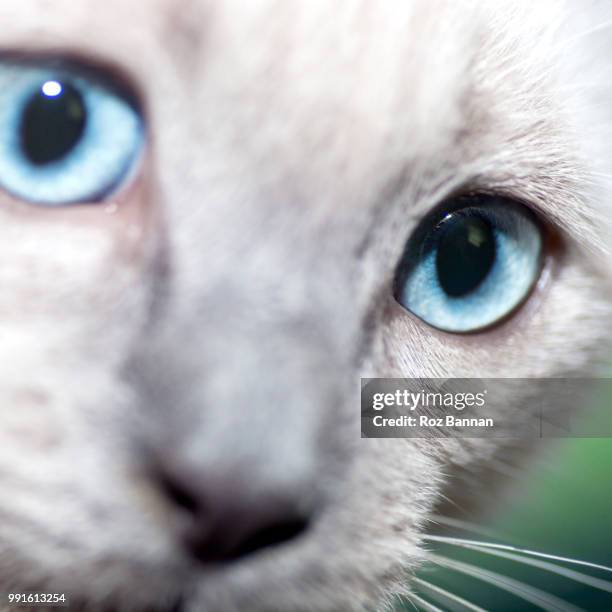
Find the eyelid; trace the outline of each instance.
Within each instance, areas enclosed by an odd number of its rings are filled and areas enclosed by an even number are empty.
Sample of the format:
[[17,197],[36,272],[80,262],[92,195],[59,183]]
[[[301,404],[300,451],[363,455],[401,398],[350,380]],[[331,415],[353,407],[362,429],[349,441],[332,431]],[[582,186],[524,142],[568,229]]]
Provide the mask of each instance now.
[[535,218],[543,235],[545,248],[555,256],[560,256],[565,249],[565,244],[574,240],[570,231],[571,225],[564,219],[553,214],[553,207],[532,197],[533,181],[523,184],[518,183],[510,188],[504,183],[496,184],[496,181],[478,180],[472,180],[459,186],[443,195],[436,206],[424,215],[423,219],[437,210],[443,209],[446,203],[458,199],[476,197],[494,197],[514,202],[525,208]]
[[143,117],[146,110],[144,102],[144,97],[137,78],[129,73],[121,66],[107,60],[84,56],[76,52],[53,49],[47,52],[38,50],[32,52],[0,50],[0,64],[9,64],[31,68],[46,69],[60,74],[77,75],[85,80],[90,81],[129,102]]

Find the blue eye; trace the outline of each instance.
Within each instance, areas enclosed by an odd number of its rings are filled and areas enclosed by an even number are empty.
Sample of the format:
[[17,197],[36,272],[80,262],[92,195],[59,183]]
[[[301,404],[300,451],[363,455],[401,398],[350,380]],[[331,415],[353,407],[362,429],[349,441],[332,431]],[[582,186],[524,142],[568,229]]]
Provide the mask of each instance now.
[[95,202],[109,195],[120,186],[130,173],[141,152],[143,141],[143,121],[136,106],[129,97],[76,69],[62,68],[18,62],[0,61],[0,187],[14,196],[33,203],[51,206],[82,202]]
[[486,328],[508,315],[524,301],[539,276],[542,253],[542,234],[537,220],[527,208],[510,200],[492,196],[476,195],[459,198],[450,204],[446,211],[425,220],[409,240],[396,276],[395,297],[401,305],[432,326],[450,332],[470,332]]

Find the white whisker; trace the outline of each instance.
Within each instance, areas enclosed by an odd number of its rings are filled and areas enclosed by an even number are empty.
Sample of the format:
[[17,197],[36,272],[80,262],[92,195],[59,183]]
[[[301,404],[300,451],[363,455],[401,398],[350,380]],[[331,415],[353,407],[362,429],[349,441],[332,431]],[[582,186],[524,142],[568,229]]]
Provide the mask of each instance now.
[[574,606],[549,593],[515,579],[463,562],[431,554],[430,559],[435,563],[443,567],[468,575],[506,591],[549,612],[580,612],[581,609]]
[[410,597],[411,602],[418,604],[418,606],[427,612],[445,612],[441,609],[436,606],[416,595],[412,594],[408,597]]
[[431,516],[433,522],[450,527],[473,533],[477,533],[490,538],[497,538],[500,534],[494,532],[493,530],[487,529],[477,524],[469,522],[465,520],[435,514]]
[[527,558],[521,555],[476,545],[469,545],[464,547],[486,554],[493,555],[498,557],[508,559],[526,565],[538,568],[556,574],[597,589],[612,593],[612,581],[602,579],[586,575],[571,569],[565,568],[546,561],[542,561],[535,559]]
[[572,564],[612,573],[612,568],[604,565],[566,557],[530,550],[508,545],[486,542],[441,536],[429,535],[425,535],[424,539],[431,541],[449,544],[467,548],[477,546],[483,548],[487,548],[507,551]]
[[486,612],[484,609],[447,590],[419,578],[413,577],[412,582],[419,585],[423,588],[439,595],[453,602],[462,606],[467,610],[474,612]]
[[[411,607],[417,612],[419,612],[419,608],[417,606],[411,598],[413,594],[401,596],[399,598],[402,603],[410,604]],[[387,607],[383,608],[385,610],[389,609],[390,610],[394,610],[393,602],[387,602]]]

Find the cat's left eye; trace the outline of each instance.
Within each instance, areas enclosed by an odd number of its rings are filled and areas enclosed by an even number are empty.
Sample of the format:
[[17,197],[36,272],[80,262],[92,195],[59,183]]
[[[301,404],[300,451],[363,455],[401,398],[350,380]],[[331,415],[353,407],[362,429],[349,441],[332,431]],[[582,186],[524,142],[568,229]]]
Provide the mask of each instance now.
[[99,201],[121,186],[134,166],[142,149],[143,139],[143,123],[141,115],[132,98],[115,87],[74,67],[7,61],[0,61],[0,188],[23,200],[41,205],[54,206],[74,203]]
[[409,240],[397,273],[395,283],[395,297],[401,305],[432,326],[450,332],[465,333],[487,328],[513,312],[525,299],[539,276],[541,265],[543,239],[540,225],[528,208],[509,199],[483,195],[474,195],[455,199],[424,221]]

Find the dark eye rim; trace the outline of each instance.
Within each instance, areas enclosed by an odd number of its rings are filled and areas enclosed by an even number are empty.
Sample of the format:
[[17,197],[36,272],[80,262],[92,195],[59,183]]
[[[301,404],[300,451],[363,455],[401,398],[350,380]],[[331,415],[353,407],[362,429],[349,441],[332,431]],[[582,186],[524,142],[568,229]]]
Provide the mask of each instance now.
[[58,78],[63,78],[70,81],[79,78],[89,81],[120,98],[132,107],[142,119],[143,129],[147,125],[145,109],[141,92],[136,79],[131,77],[124,69],[111,62],[93,57],[85,57],[70,51],[64,52],[58,50],[27,52],[10,50],[0,52],[0,61],[28,68],[42,68],[56,73]]
[[[553,258],[563,250],[563,244],[561,238],[533,205],[524,199],[504,192],[477,189],[471,190],[464,189],[456,192],[443,199],[423,217],[405,241],[405,245],[394,273],[392,285],[392,296],[399,307],[422,324],[440,333],[451,336],[472,336],[490,332],[501,327],[515,317],[530,300],[540,285],[545,271],[549,271]],[[478,206],[496,206],[498,205],[509,205],[518,210],[532,221],[540,233],[542,243],[538,266],[538,272],[530,288],[521,301],[514,306],[507,314],[492,322],[472,330],[462,331],[447,330],[436,326],[418,316],[401,303],[399,295],[407,276],[414,267],[414,260],[432,246],[431,237],[442,224],[448,215],[461,210]]]

